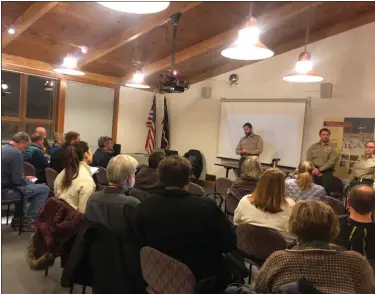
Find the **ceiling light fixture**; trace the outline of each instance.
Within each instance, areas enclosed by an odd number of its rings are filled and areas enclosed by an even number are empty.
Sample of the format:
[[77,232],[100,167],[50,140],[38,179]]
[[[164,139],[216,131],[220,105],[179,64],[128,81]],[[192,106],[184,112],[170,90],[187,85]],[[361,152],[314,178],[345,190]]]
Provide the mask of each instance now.
[[125,86],[135,88],[142,89],[146,89],[150,88],[150,86],[144,82],[144,75],[140,69],[138,69],[134,74],[131,80],[127,81],[125,84]]
[[77,68],[77,59],[68,54],[63,60],[63,64],[54,69],[54,71],[61,74],[74,75],[79,75],[77,76],[85,75],[85,73],[81,71]]
[[144,2],[138,1],[140,2],[97,2],[100,4],[108,8],[119,11],[123,12],[139,14],[149,14],[159,12],[164,10],[169,6],[170,2]]
[[285,81],[299,83],[304,83],[319,82],[323,80],[323,78],[315,73],[313,69],[313,62],[311,59],[311,54],[306,50],[307,48],[309,34],[310,26],[310,21],[309,19],[306,32],[306,36],[304,50],[299,56],[297,61],[293,72],[283,77],[284,82]]
[[15,34],[15,29],[13,27],[9,27],[8,29],[8,33],[11,34]]
[[259,41],[259,37],[260,33],[256,23],[256,19],[252,15],[252,3],[251,1],[250,8],[249,20],[246,25],[243,29],[239,30],[237,40],[235,41],[225,49],[221,53],[224,57],[232,59],[241,60],[259,60],[268,58],[273,56],[274,52],[266,47],[264,44]]
[[88,48],[84,46],[81,46],[80,48],[82,53],[85,54],[88,52]]

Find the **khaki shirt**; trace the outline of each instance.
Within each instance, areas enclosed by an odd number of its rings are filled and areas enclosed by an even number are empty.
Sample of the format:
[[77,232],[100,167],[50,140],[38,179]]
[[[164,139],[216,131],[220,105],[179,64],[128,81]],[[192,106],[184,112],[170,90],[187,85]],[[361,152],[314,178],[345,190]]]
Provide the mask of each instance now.
[[[255,134],[251,134],[251,135],[241,138],[236,148],[236,154],[241,155],[240,153],[242,148],[246,150],[250,153],[249,155],[256,155],[258,156],[262,153],[263,149],[263,141],[261,137]],[[244,156],[248,156],[248,155],[244,155]]]
[[351,176],[354,177],[358,178],[375,180],[375,155],[370,156],[372,157],[367,157],[367,155],[362,155],[364,156],[359,157],[355,163],[352,170]]
[[319,142],[314,144],[308,149],[307,154],[307,161],[311,161],[315,167],[316,166],[321,172],[329,169],[334,169],[335,166],[338,159],[338,151],[336,147],[330,141],[326,144]]

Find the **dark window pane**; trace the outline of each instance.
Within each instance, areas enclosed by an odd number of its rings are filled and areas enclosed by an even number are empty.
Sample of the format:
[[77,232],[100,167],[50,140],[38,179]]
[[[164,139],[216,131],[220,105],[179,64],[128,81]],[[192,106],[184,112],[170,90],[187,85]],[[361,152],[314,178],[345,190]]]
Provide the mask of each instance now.
[[1,114],[3,116],[19,116],[20,91],[20,74],[6,71],[2,71],[1,82],[2,85],[1,92],[2,93],[1,98],[2,109]]
[[53,98],[57,93],[58,86],[57,85],[57,81],[45,78],[32,76],[28,76],[27,91],[27,99],[26,116],[27,118],[48,119],[54,119],[52,114],[53,110]]
[[1,127],[2,142],[3,141],[10,141],[10,140],[14,134],[15,134],[19,131],[19,127],[18,124],[8,123],[2,122]]
[[50,140],[48,141],[53,140],[54,134],[54,125],[35,124],[26,124],[25,127],[25,132],[30,135],[33,135],[31,134],[35,133],[36,127],[43,127],[46,129],[47,133],[47,139]]

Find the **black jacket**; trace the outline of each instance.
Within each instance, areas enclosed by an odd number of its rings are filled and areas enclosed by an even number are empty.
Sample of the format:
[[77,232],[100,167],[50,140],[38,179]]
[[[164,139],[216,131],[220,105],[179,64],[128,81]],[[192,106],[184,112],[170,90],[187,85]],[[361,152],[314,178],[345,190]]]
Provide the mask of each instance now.
[[135,214],[135,226],[141,239],[142,245],[152,247],[184,263],[191,269],[197,280],[217,275],[222,271],[223,265],[222,253],[226,253],[236,249],[236,238],[230,224],[226,219],[222,211],[218,208],[213,200],[206,197],[193,195],[179,188],[162,188],[151,195],[138,205]]
[[100,148],[96,150],[93,156],[92,164],[91,165],[96,167],[100,167],[107,168],[107,166],[110,160],[114,155],[114,153],[105,149],[101,148]]
[[65,168],[65,151],[67,146],[65,144],[62,148],[58,149],[51,154],[50,159],[49,167],[55,170],[59,173]]
[[142,277],[140,265],[139,244],[136,238],[131,238],[113,233],[101,225],[91,223],[88,227],[80,232],[76,240],[62,274],[61,281],[61,286],[65,287],[69,287],[73,284],[92,286],[92,294],[141,294],[145,293],[145,283]]

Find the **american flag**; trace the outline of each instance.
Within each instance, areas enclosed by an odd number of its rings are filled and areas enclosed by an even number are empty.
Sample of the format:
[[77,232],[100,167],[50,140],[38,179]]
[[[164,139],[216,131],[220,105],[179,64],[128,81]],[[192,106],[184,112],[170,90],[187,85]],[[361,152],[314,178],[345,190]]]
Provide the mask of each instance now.
[[155,128],[156,122],[156,98],[154,95],[153,102],[150,112],[148,116],[148,119],[146,123],[146,127],[149,129],[146,141],[145,148],[149,155],[150,154],[152,153],[155,147],[156,127]]

